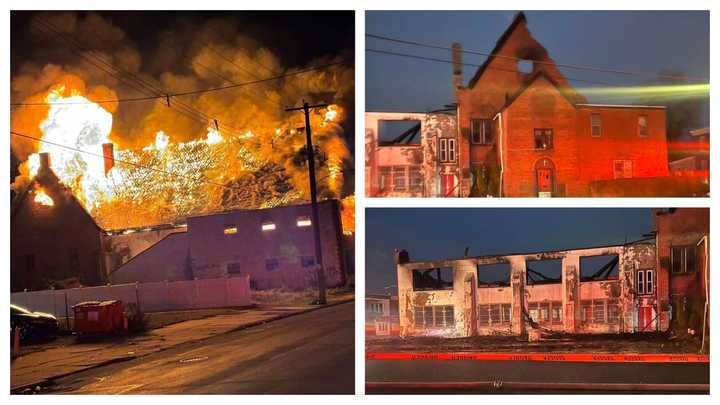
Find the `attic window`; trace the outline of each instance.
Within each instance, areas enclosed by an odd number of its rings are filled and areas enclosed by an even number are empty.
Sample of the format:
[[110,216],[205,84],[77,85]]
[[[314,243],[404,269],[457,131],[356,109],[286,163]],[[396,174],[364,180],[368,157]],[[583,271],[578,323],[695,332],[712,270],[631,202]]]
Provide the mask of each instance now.
[[276,229],[276,227],[275,223],[271,222],[264,222],[261,227],[262,231],[272,231]]
[[312,223],[310,218],[308,217],[298,217],[297,222],[297,227],[307,227],[311,225]]
[[521,73],[525,74],[529,74],[533,72],[533,62],[529,60],[519,60],[517,66],[517,70]]
[[223,231],[225,235],[229,235],[236,234],[237,232],[237,227],[235,226],[226,226]]

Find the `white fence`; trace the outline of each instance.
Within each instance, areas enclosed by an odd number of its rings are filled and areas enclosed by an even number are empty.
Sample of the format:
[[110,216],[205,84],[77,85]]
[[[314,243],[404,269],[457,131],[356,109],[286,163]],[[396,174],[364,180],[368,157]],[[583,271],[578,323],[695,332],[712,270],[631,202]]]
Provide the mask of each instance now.
[[150,312],[242,306],[251,305],[249,276],[167,282],[137,283],[78,288],[61,290],[49,290],[11,293],[11,303],[31,310],[53,314],[58,317],[73,316],[72,306],[84,301],[120,300],[124,303],[138,303],[141,311]]

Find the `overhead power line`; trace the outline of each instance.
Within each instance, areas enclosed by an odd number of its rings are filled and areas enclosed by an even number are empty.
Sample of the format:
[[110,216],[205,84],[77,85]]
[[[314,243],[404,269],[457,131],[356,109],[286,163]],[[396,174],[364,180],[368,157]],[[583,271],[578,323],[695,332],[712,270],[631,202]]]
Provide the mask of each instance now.
[[[402,53],[376,49],[366,48],[366,52],[371,52],[416,59],[430,61],[454,64],[452,60],[443,59]],[[565,79],[569,81],[584,82],[594,84],[616,86],[616,84],[605,82],[581,79],[564,76]],[[488,66],[487,69],[516,73],[522,73],[521,71],[514,69],[506,69]],[[482,66],[481,64],[467,63],[465,62],[460,65],[478,67]]]
[[14,106],[21,106],[60,105],[76,105],[99,104],[109,103],[130,102],[154,100],[193,95],[230,89],[247,86],[255,84],[268,82],[313,71],[322,70],[332,66],[344,64],[344,62],[333,63],[322,65],[268,78],[239,83],[234,83],[218,87],[181,92],[155,95],[142,97],[113,99],[105,100],[91,101],[87,103],[67,103],[63,102],[57,103],[48,102],[42,103],[10,103]]
[[[594,67],[592,66],[558,63],[539,60],[525,59],[513,56],[490,53],[467,49],[461,49],[461,52],[476,55],[509,59],[516,60],[526,60],[534,63],[550,65],[569,69],[582,70],[631,76],[636,76],[669,79],[695,81],[708,81],[708,78],[679,75],[656,74],[616,69]],[[453,51],[452,47],[436,45],[384,36],[366,33],[367,37],[404,44],[434,49],[448,50]]]

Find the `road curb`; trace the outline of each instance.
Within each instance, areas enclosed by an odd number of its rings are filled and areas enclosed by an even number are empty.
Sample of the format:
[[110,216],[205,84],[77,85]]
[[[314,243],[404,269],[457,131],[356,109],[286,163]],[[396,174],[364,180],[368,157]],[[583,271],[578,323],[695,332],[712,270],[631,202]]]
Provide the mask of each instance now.
[[602,353],[523,353],[501,352],[455,352],[433,353],[405,352],[366,352],[366,360],[448,360],[505,361],[561,362],[588,362],[611,363],[709,363],[709,355],[681,354],[624,354]]
[[77,370],[45,378],[37,382],[25,384],[17,387],[11,387],[10,394],[17,394],[21,392],[38,386],[42,387],[50,384],[55,380],[89,370],[113,364],[132,360],[171,349],[183,344],[200,342],[222,335],[250,328],[264,324],[298,315],[304,314],[322,309],[344,304],[355,301],[354,295],[353,298],[345,299],[323,305],[272,317],[262,320],[253,322],[212,335],[207,337],[194,340],[190,340],[171,346],[137,356],[126,356],[115,358]]

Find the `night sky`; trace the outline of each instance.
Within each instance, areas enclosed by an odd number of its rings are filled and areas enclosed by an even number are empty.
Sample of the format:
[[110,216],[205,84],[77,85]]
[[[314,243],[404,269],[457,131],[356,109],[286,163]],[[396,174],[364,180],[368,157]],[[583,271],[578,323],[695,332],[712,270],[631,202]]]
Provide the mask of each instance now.
[[[160,41],[159,33],[166,31],[174,31],[180,33],[187,29],[191,29],[201,22],[213,19],[233,19],[244,35],[257,39],[279,56],[284,66],[304,65],[321,56],[341,54],[349,58],[354,58],[354,16],[352,12],[341,11],[198,11],[94,11],[124,30],[145,56],[154,56]],[[28,23],[35,12],[13,11],[11,15],[11,69],[17,68],[18,63],[27,58],[34,50]]]
[[[688,76],[709,78],[709,12],[602,11],[571,11],[565,12],[531,11],[526,13],[530,32],[547,50],[555,62],[656,74],[665,70]],[[411,59],[395,56],[366,52],[366,107],[368,111],[427,111],[440,108],[453,101],[450,64]],[[516,11],[401,12],[367,12],[365,32],[419,42],[448,46],[457,41],[466,49],[490,52],[515,15]],[[416,47],[366,37],[366,47],[450,60],[450,51]],[[644,77],[631,77],[615,74],[562,69],[565,76],[620,85],[643,85],[655,79]],[[704,106],[704,110],[696,125],[709,125],[709,99]],[[463,62],[481,64],[485,60],[484,56],[463,54]],[[472,66],[463,66],[463,78],[465,86],[477,68]],[[588,97],[589,102],[600,103],[608,101],[598,97]],[[572,86],[579,87],[589,85],[571,81]]]
[[393,252],[395,248],[408,250],[412,261],[462,258],[466,246],[470,246],[469,255],[473,256],[553,250],[560,250],[616,244],[639,239],[652,230],[651,210],[642,208],[628,209],[623,208],[601,209],[538,208],[534,209],[512,208],[497,209],[461,208],[371,208],[366,210],[366,292],[380,294],[385,292],[384,287],[396,284],[396,274],[393,262]]

